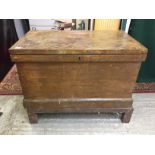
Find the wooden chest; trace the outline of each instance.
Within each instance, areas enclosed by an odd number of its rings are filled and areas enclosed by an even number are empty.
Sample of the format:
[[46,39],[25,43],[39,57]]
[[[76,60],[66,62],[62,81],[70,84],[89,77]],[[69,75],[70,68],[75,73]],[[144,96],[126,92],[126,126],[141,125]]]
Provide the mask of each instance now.
[[133,110],[132,105],[132,91],[140,68],[141,62],[145,60],[147,53],[147,49],[128,35],[120,31],[54,31],[29,31],[26,35],[10,48],[11,60],[16,63],[24,97],[24,105],[27,109],[29,118],[31,123],[36,123],[38,119],[37,116],[38,113],[84,113],[113,112],[117,112],[122,113],[122,122],[129,122]]

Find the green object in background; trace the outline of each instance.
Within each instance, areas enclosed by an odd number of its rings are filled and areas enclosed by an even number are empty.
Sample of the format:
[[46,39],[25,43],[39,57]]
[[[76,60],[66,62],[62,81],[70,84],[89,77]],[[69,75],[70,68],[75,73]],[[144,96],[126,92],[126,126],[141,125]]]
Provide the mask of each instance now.
[[123,19],[121,20],[120,29],[124,31],[125,31],[127,20],[128,19]]
[[153,19],[132,19],[131,22],[129,32],[129,34],[144,45],[144,46],[148,48],[148,54],[146,59],[145,62],[142,63],[139,73],[138,77],[137,82],[155,82],[155,20]]

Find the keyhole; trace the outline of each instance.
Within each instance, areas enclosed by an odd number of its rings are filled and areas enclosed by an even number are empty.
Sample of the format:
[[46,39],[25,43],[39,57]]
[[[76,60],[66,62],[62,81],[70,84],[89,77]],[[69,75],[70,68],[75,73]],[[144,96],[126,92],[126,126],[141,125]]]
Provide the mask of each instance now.
[[80,56],[79,58],[79,62],[81,60]]

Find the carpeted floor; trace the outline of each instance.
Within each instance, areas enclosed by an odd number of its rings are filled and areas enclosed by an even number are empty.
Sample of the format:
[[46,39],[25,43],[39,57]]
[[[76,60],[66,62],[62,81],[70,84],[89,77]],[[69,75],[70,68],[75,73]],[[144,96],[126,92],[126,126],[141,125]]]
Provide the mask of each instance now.
[[0,117],[0,134],[9,134],[13,135],[18,134],[39,134],[43,135],[50,134],[54,135],[59,134],[63,135],[70,134],[68,135],[75,134],[115,134],[155,134],[155,94],[151,93],[141,93],[139,94],[133,94],[134,104],[134,111],[131,120],[130,124],[125,124],[121,123],[119,114],[99,114],[101,115],[95,114],[43,114],[39,116],[39,120],[38,124],[29,124],[28,117],[26,111],[23,107],[22,102],[23,96],[15,95],[17,96],[0,96],[0,111],[4,113]]
[[16,66],[15,64],[7,74],[3,80],[0,84],[0,95],[22,95],[22,91],[18,75]]
[[[4,79],[0,84],[0,95],[22,95],[22,91],[18,75],[16,65],[14,65],[10,71],[8,73]],[[135,89],[132,91],[135,93],[150,93],[155,92],[155,82],[153,83],[137,83]]]

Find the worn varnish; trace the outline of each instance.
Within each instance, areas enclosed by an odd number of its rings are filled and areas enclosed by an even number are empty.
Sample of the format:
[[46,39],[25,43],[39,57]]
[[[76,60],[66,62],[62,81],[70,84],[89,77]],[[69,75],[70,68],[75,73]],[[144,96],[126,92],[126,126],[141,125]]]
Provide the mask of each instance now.
[[132,90],[134,86],[141,63],[146,58],[147,50],[146,48],[131,37],[123,32],[119,31],[118,32],[114,31],[29,31],[26,35],[10,48],[10,52],[12,61],[16,62],[19,76],[24,96],[24,105],[27,109],[31,124],[37,122],[37,113],[54,113],[59,112],[63,113],[74,112],[79,113],[83,112],[87,113],[108,112],[118,112],[122,113],[122,122],[129,122],[133,110],[132,105]]

